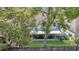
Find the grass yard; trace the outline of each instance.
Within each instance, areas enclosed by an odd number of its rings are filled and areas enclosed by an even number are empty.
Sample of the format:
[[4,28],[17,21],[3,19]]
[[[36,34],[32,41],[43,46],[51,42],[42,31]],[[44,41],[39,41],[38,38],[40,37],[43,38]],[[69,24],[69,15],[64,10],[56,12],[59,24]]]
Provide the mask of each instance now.
[[[50,46],[70,46],[71,45],[71,41],[67,40],[63,40],[62,42],[60,41],[47,41],[47,45]],[[44,46],[44,41],[32,41],[30,45],[27,46],[32,47],[39,47],[42,46],[40,47]]]
[[49,41],[47,42],[48,46],[70,46],[71,45],[71,41],[67,40],[63,40],[62,42],[60,41]]
[[29,47],[39,47],[44,45],[44,42],[42,41],[33,41],[30,43],[31,44],[27,46]]

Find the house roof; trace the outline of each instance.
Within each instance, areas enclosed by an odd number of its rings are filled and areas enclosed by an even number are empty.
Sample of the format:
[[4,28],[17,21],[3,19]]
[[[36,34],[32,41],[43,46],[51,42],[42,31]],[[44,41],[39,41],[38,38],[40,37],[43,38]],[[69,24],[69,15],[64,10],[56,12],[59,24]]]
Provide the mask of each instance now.
[[45,20],[46,20],[47,16],[45,12],[44,15],[41,13],[39,13],[39,14],[35,16],[35,19],[37,23],[41,22]]
[[[32,34],[45,34],[45,33],[42,28],[41,25],[42,24],[38,25],[38,26],[33,28],[33,30],[29,33]],[[54,26],[56,27],[52,26],[51,26],[50,30],[50,34],[56,34],[63,35],[64,33],[65,32],[61,32],[58,28],[59,27]]]

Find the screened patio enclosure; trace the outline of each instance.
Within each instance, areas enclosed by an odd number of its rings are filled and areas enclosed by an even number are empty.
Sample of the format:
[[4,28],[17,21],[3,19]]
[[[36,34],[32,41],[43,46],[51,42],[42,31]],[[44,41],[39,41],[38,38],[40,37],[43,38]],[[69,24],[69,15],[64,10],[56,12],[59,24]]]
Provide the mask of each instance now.
[[[47,40],[58,40],[62,38],[65,39],[67,38],[67,36],[65,32],[61,32],[58,28],[57,26],[51,26],[49,36],[48,35]],[[32,35],[33,40],[38,40],[36,41],[43,40],[44,40],[45,33],[42,28],[41,25],[36,26],[38,27],[33,28],[33,29],[30,33],[31,37]]]

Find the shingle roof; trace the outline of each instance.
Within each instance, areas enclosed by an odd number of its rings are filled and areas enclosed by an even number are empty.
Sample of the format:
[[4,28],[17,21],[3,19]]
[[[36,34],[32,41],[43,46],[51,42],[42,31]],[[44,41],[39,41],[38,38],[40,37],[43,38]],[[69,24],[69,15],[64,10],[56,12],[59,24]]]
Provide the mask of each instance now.
[[36,21],[37,23],[40,22],[44,21],[47,17],[47,15],[45,13],[44,15],[41,13],[39,13],[39,14],[35,16]]

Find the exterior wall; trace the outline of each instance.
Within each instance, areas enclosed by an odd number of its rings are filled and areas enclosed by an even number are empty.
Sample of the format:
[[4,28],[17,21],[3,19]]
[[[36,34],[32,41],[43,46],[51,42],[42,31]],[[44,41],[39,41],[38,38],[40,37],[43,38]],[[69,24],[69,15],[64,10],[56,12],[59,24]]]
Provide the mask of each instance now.
[[79,16],[76,21],[76,31],[79,31]]
[[75,23],[77,22],[73,21],[69,24],[70,28],[69,30],[73,32],[76,32],[75,28],[76,30],[76,24]]
[[79,36],[79,16],[76,21],[76,36]]
[[69,25],[70,27],[70,31],[71,31],[76,35],[74,36],[79,36],[79,17],[78,17],[72,21]]

